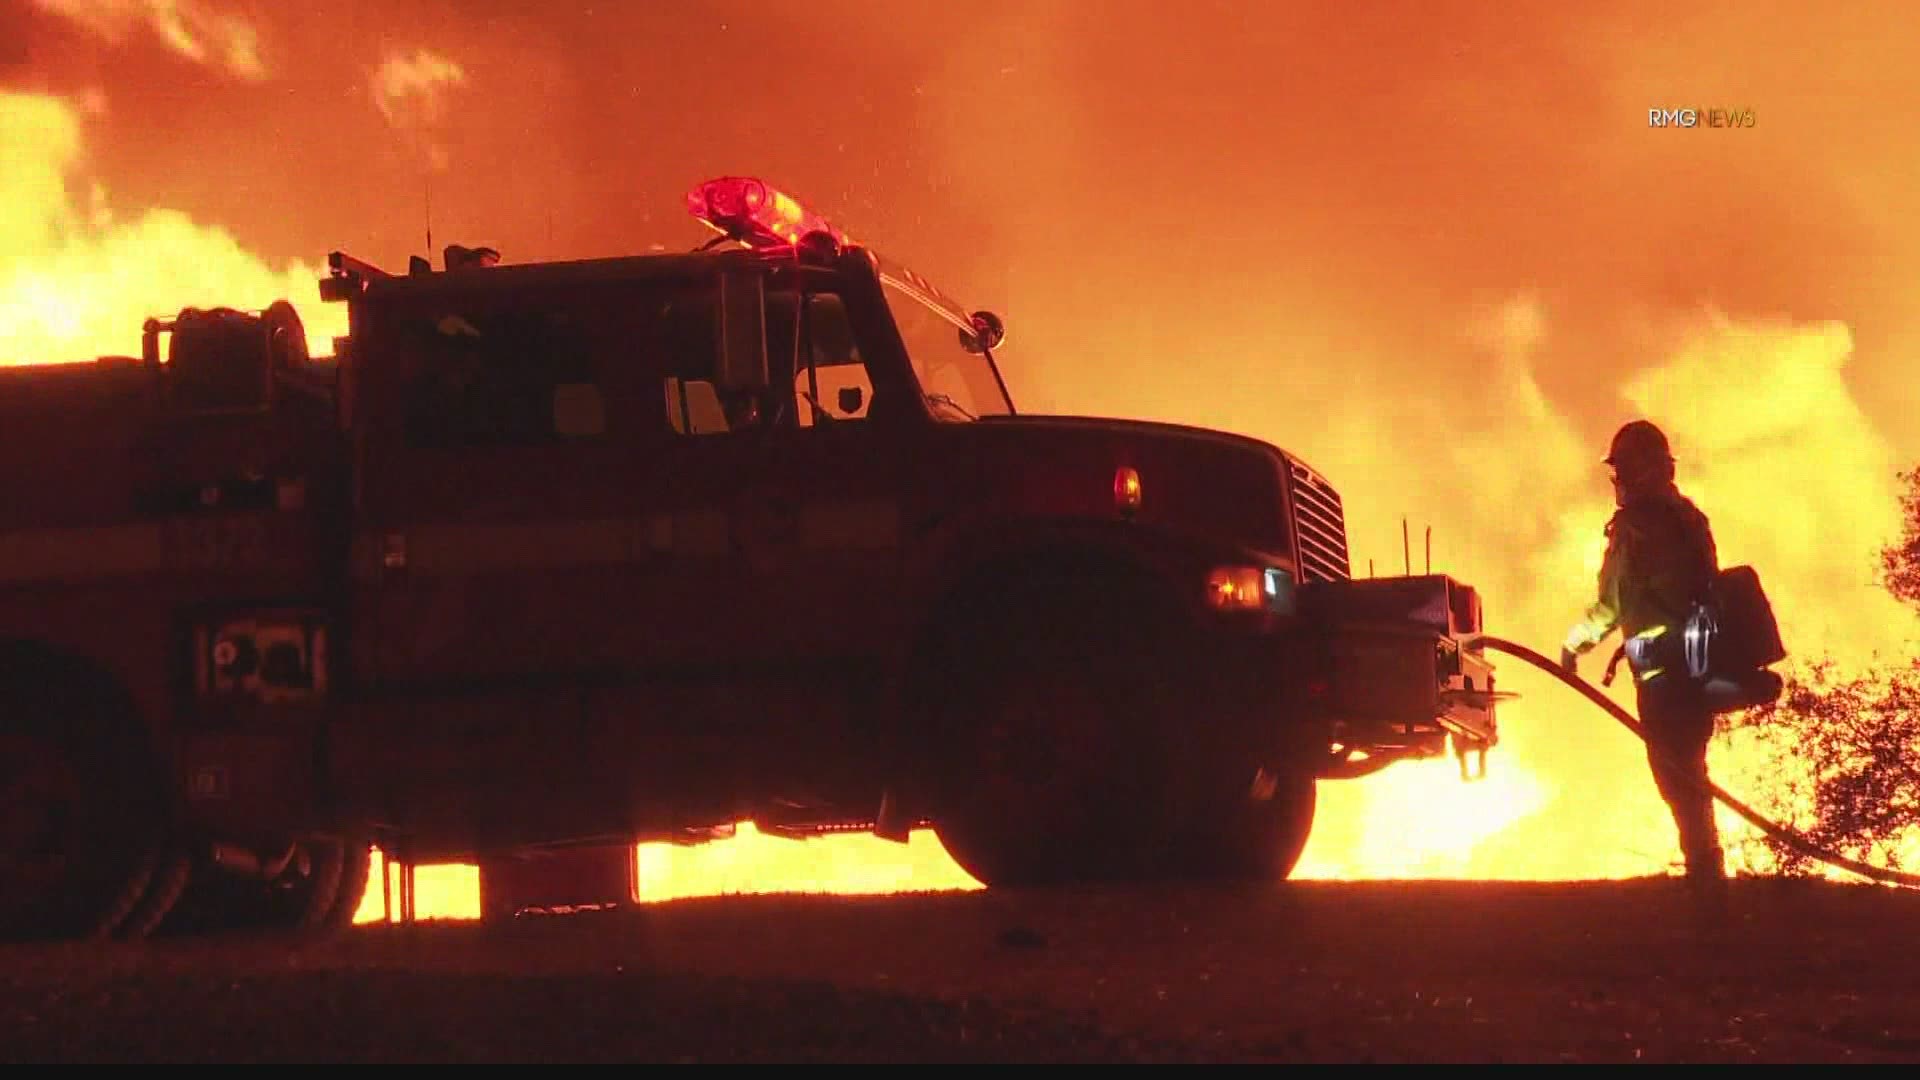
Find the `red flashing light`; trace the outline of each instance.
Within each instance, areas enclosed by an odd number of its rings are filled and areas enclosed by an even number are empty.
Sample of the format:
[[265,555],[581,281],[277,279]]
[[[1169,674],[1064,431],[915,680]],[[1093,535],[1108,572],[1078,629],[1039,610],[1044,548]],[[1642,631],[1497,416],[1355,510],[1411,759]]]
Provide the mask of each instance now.
[[848,236],[818,215],[809,211],[793,198],[754,178],[728,177],[708,181],[691,190],[687,197],[689,211],[695,217],[719,232],[757,248],[797,245],[807,235],[817,232],[825,234],[842,246],[851,242]]
[[1115,473],[1113,483],[1113,492],[1116,508],[1123,516],[1139,512],[1142,502],[1143,492],[1141,480],[1137,470],[1130,467],[1119,467]]

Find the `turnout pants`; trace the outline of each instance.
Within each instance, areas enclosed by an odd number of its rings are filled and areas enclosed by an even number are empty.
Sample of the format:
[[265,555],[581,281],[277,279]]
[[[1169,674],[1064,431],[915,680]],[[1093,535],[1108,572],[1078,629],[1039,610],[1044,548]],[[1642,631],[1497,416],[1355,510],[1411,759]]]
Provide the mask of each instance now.
[[1708,789],[1707,747],[1714,728],[1714,718],[1697,686],[1690,681],[1668,677],[1637,686],[1640,719],[1648,737],[1648,759],[1657,788],[1673,814],[1689,879],[1715,879],[1725,877],[1723,855],[1713,816],[1713,798]]

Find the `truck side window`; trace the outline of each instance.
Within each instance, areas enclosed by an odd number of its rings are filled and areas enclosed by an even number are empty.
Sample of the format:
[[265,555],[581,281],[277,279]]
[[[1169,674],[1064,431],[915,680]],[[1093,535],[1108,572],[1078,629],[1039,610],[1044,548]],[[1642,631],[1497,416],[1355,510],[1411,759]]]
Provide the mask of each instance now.
[[421,364],[411,388],[407,426],[410,442],[419,447],[530,446],[601,436],[605,429],[604,403],[596,380],[589,337],[575,313],[545,309],[514,311],[446,310],[414,326]]
[[763,395],[725,387],[714,377],[718,366],[718,313],[710,298],[684,297],[662,307],[651,350],[665,356],[667,375],[662,382],[669,430],[679,435],[710,435],[763,427],[809,427],[866,418],[874,390],[844,307],[838,296],[821,293],[810,295],[804,322],[796,327],[796,294],[788,291],[768,295],[766,321],[769,372],[775,389]]
[[662,303],[652,328],[649,352],[661,357],[666,374],[663,383],[668,428],[677,435],[715,435],[758,427],[765,422],[765,410],[751,392],[727,390],[715,378],[719,365],[719,317],[716,298],[709,292],[683,294]]
[[717,387],[710,381],[668,377],[665,381],[667,415],[671,429],[677,434],[694,435],[724,433],[734,428]]
[[809,298],[798,362],[794,361],[793,294],[785,294],[771,302],[768,321],[771,354],[784,361],[774,365],[776,371],[792,370],[791,403],[797,426],[807,428],[836,422],[866,419],[872,402],[873,386],[840,297],[829,294],[814,294]]

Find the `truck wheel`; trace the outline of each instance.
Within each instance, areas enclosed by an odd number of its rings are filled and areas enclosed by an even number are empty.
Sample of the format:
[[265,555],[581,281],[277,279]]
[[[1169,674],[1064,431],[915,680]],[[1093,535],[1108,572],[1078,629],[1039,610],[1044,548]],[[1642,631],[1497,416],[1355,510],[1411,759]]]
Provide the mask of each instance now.
[[[269,928],[305,935],[324,935],[335,928],[334,919],[348,889],[350,877],[359,859],[365,857],[365,847],[341,837],[327,837],[303,842],[308,864],[307,871],[277,884],[270,901]],[[360,897],[357,893],[350,903],[357,907]],[[356,848],[363,854],[356,857]]]
[[332,905],[317,923],[316,930],[323,935],[337,934],[351,928],[369,887],[372,859],[371,844],[363,840],[351,840],[345,845],[343,866],[338,890]]
[[169,935],[235,932],[325,936],[350,924],[365,890],[370,861],[369,846],[336,836],[302,841],[305,867],[291,866],[273,881],[244,876],[211,864],[198,868],[186,895],[164,927]]
[[1213,819],[1201,822],[1176,856],[1190,877],[1235,882],[1277,882],[1289,876],[1296,867],[1310,837],[1317,804],[1317,784],[1312,774],[1285,774],[1275,780],[1270,797],[1264,800],[1249,799],[1244,788]]
[[939,760],[930,763],[936,833],[952,857],[971,875],[990,887],[1023,887],[1141,877],[1140,851],[1167,820],[1174,652],[1166,647],[1169,622],[1112,581],[1056,579],[1021,582],[1017,610],[974,616],[943,637],[920,688]]
[[158,861],[166,817],[153,763],[134,742],[135,725],[127,721],[123,709],[91,679],[8,658],[0,663],[0,939],[98,937],[111,933],[141,901]]
[[183,895],[191,879],[192,859],[184,852],[176,851],[161,858],[143,895],[124,921],[115,931],[115,937],[121,940],[135,941],[143,939],[154,933],[171,913]]

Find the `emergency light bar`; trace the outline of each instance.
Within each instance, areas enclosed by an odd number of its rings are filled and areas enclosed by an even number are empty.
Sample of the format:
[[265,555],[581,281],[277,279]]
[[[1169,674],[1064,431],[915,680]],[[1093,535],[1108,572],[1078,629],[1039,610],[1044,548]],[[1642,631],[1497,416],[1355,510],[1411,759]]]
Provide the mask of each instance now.
[[757,248],[797,245],[807,235],[817,232],[825,234],[842,246],[850,243],[848,236],[817,215],[805,209],[798,201],[757,179],[736,177],[709,180],[690,191],[687,197],[689,211],[699,220],[727,236]]

